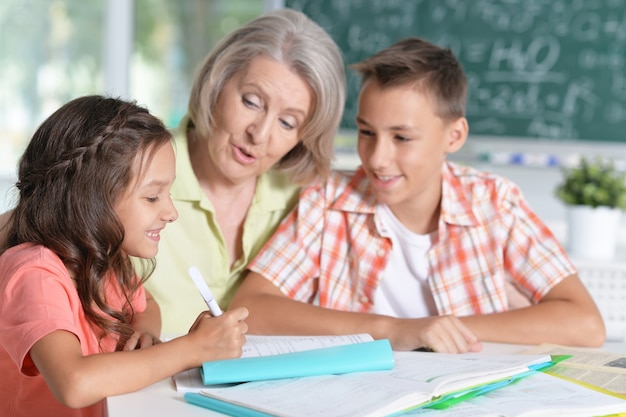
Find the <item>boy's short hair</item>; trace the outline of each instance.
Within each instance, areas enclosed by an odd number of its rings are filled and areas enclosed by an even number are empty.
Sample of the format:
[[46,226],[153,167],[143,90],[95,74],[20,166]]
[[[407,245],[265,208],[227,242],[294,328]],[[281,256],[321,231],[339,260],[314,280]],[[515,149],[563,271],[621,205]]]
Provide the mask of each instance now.
[[465,116],[467,93],[467,79],[461,65],[450,49],[440,47],[417,37],[412,37],[401,40],[359,63],[352,65],[351,68],[357,71],[361,76],[361,86],[374,78],[383,88],[412,84],[423,93],[431,96],[436,104],[435,113],[444,120],[452,120]]

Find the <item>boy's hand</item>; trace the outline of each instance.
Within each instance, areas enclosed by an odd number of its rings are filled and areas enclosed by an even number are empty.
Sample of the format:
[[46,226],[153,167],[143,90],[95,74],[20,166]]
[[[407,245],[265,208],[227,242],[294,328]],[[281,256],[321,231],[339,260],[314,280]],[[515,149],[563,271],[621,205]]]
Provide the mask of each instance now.
[[390,339],[393,349],[405,351],[419,349],[421,348],[443,353],[455,353],[478,352],[482,349],[482,345],[474,333],[456,317],[452,316],[436,316],[417,319],[396,319],[393,328],[390,333]]

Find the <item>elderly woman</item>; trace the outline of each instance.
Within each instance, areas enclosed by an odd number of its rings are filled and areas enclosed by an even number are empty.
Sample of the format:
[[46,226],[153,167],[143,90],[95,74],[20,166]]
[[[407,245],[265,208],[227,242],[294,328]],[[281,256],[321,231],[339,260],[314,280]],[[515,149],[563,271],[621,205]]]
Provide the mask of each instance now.
[[207,308],[187,272],[191,265],[197,266],[222,308],[227,307],[245,272],[246,266],[273,233],[284,216],[296,205],[300,185],[328,176],[333,152],[333,139],[342,114],[345,97],[345,77],[341,52],[328,34],[300,12],[284,9],[258,17],[224,38],[208,56],[197,74],[191,93],[188,113],[180,125],[176,140],[177,176],[171,194],[179,214],[179,219],[162,233],[155,271],[146,286],[162,308],[163,334],[185,334],[199,313]]

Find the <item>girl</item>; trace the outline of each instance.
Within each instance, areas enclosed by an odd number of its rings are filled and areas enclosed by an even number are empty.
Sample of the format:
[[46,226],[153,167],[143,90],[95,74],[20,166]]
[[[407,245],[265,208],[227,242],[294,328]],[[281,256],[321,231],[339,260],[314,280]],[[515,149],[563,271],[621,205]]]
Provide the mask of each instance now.
[[159,307],[142,285],[155,265],[147,261],[141,278],[134,274],[129,256],[150,259],[156,255],[161,230],[178,216],[169,195],[175,172],[175,160],[170,134],[159,120],[134,104],[111,98],[89,96],[76,99],[61,107],[39,127],[20,160],[18,177],[19,201],[8,222],[8,242],[0,257],[0,384],[0,416],[106,416],[105,397],[140,389],[180,371],[199,366],[203,361],[239,357],[245,339],[247,310],[243,307],[213,318],[206,312],[200,314],[187,335],[165,343],[159,342],[160,322]]

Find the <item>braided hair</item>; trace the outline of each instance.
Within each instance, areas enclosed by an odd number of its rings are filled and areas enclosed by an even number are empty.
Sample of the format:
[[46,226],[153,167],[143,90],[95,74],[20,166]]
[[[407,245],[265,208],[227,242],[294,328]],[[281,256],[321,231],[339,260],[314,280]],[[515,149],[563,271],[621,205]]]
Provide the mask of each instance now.
[[[171,140],[171,135],[161,121],[134,103],[101,96],[85,96],[73,100],[62,106],[40,125],[30,141],[19,163],[17,187],[19,191],[19,199],[8,225],[8,247],[28,242],[45,246],[59,256],[75,282],[85,314],[102,336],[115,332],[122,341],[132,334],[130,324],[133,313],[130,301],[134,293],[154,268],[153,261],[141,280],[136,279],[129,256],[121,250],[125,231],[114,210],[114,204],[133,180],[133,165],[138,154],[155,151],[162,145]],[[116,279],[126,301],[125,311],[116,311],[107,305],[104,295],[104,285],[112,276]]]

